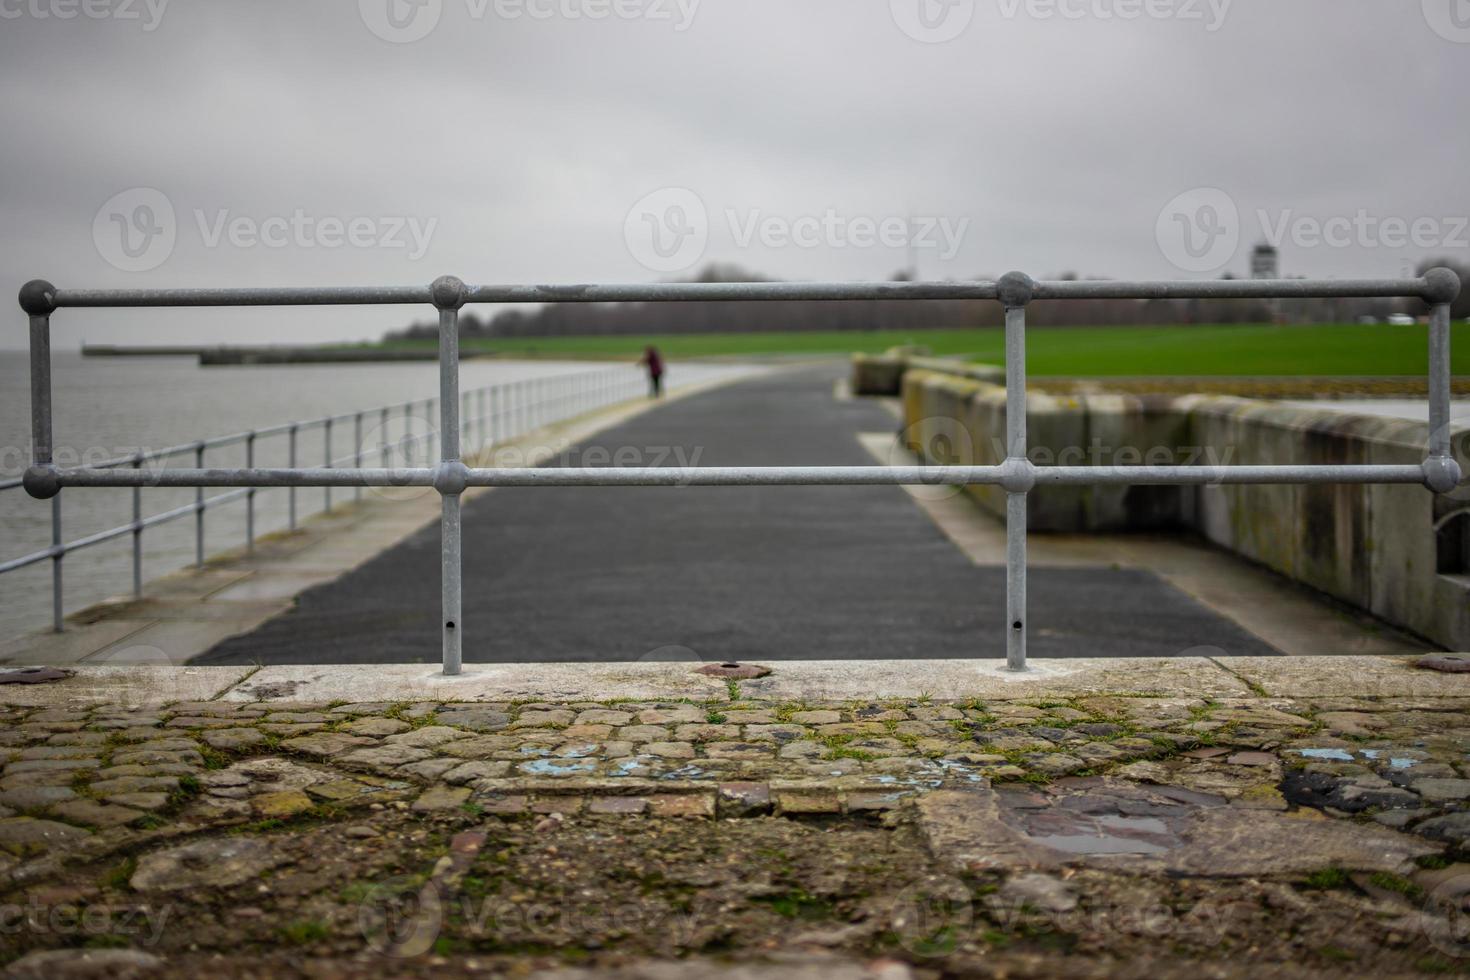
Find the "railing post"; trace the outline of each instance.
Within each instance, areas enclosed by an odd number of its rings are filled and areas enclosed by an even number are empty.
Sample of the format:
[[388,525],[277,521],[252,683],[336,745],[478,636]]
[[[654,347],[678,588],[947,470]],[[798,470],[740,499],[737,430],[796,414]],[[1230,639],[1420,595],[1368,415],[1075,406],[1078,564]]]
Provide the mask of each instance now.
[[[288,467],[294,470],[297,466],[297,437],[298,425],[294,421],[290,426],[288,432]],[[288,488],[288,529],[294,531],[297,526],[296,488],[293,486]]]
[[1459,295],[1461,284],[1457,274],[1450,269],[1439,268],[1428,271],[1424,278],[1427,285],[1424,299],[1431,304],[1429,327],[1428,375],[1429,427],[1426,459],[1424,463],[1425,485],[1434,493],[1447,493],[1455,489],[1463,475],[1453,455],[1451,436],[1451,305]]
[[[196,567],[202,568],[204,564],[204,536],[205,532],[204,517],[205,508],[203,487],[197,487],[195,496],[196,552]],[[195,448],[195,463],[197,469],[204,469],[205,446],[202,441]]]
[[60,633],[64,631],[63,600],[63,575],[62,564],[64,557],[62,546],[62,524],[61,503],[59,494],[52,497],[51,504],[52,549],[53,621],[53,632]]
[[[354,457],[355,467],[360,470],[363,466],[363,453],[362,449],[363,429],[363,411],[358,411],[354,418]],[[362,488],[360,483],[354,487],[354,502],[359,502],[361,498]]]
[[435,478],[435,488],[441,495],[442,512],[441,533],[441,587],[443,671],[444,675],[458,675],[462,669],[462,586],[461,494],[465,490],[467,470],[460,458],[460,427],[458,310],[464,303],[467,288],[459,279],[447,275],[436,280],[432,287],[432,297],[439,314],[439,336],[441,460]]
[[[133,487],[132,494],[133,527],[132,532],[132,574],[134,599],[142,599],[141,541],[143,528],[141,521],[141,487]],[[133,470],[139,470],[143,461],[141,450],[132,464]]]
[[[257,488],[253,486],[247,490],[246,499],[246,555],[254,555],[255,523],[255,499]],[[255,447],[256,433],[253,429],[246,435],[246,469],[253,469],[255,460]]]
[[998,282],[998,295],[1005,307],[1007,468],[1010,472],[1003,483],[1007,499],[1007,668],[1013,671],[1027,670],[1027,549],[1028,493],[1035,479],[1027,454],[1027,424],[1025,342],[1026,308],[1034,292],[1034,282],[1022,273],[1011,272]]
[[29,317],[30,371],[32,433],[32,465],[25,475],[24,484],[27,493],[38,499],[52,498],[52,541],[53,631],[63,632],[63,590],[62,567],[60,488],[54,474],[51,391],[50,317],[55,308],[55,286],[43,280],[33,280],[23,286],[19,295],[19,304]]
[[[332,446],[332,437],[333,420],[329,416],[324,423],[324,467],[328,469],[333,468]],[[327,485],[324,489],[324,513],[331,513],[331,487]]]

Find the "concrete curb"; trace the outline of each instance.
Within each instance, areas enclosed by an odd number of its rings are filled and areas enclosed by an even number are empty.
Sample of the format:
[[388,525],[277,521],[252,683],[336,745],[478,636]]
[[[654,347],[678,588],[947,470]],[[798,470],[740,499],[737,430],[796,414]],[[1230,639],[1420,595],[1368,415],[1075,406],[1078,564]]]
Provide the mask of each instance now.
[[776,664],[770,677],[732,684],[695,673],[693,664],[646,663],[469,665],[462,676],[446,679],[434,665],[350,665],[242,667],[78,666],[70,678],[53,683],[0,685],[0,705],[59,706],[104,702],[136,705],[215,700],[234,702],[427,702],[681,700],[716,702],[737,698],[779,701],[825,701],[929,698],[937,702],[970,700],[1012,701],[1095,695],[1228,699],[1262,697],[1470,697],[1470,677],[1416,669],[1410,657],[1326,657],[1037,660],[1026,674],[1009,674],[999,661],[819,661]]

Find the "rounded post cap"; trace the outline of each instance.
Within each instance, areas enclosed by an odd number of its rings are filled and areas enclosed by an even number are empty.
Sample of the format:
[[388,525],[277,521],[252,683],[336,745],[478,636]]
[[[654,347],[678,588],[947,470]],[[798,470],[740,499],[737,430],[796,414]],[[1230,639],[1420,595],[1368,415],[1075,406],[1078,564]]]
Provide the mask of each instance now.
[[1427,271],[1423,277],[1425,284],[1423,299],[1430,304],[1451,304],[1460,294],[1461,282],[1459,275],[1452,269],[1445,267],[1437,267]]
[[446,275],[438,278],[431,284],[431,294],[434,305],[441,310],[458,309],[463,306],[466,299],[467,289],[463,281],[456,277]]
[[61,488],[59,477],[54,466],[46,465],[33,465],[27,469],[23,475],[22,482],[24,488],[29,495],[37,499],[49,499],[57,495]]
[[1452,456],[1432,456],[1423,461],[1424,486],[1436,494],[1445,494],[1454,491],[1458,486],[1463,475],[1458,463]]
[[57,288],[47,280],[34,279],[23,285],[19,293],[19,304],[26,313],[33,316],[47,316],[57,308],[54,297]]
[[997,282],[998,299],[1008,308],[1026,307],[1035,295],[1035,282],[1030,276],[1016,270],[1005,274]]
[[442,461],[436,468],[433,483],[434,489],[442,495],[448,496],[462,494],[466,488],[469,474],[468,467],[460,460]]

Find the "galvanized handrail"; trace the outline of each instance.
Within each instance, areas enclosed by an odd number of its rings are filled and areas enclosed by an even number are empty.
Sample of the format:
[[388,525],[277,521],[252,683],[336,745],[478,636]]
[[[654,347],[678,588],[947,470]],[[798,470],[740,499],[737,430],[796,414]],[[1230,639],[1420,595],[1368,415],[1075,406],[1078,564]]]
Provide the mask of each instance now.
[[[135,598],[143,597],[143,531],[193,515],[195,519],[195,565],[203,565],[206,556],[204,514],[209,510],[244,498],[247,502],[245,541],[246,554],[253,554],[257,537],[255,529],[255,497],[258,486],[235,484],[239,488],[205,498],[201,489],[195,501],[144,517],[140,495],[144,488],[175,486],[155,479],[143,464],[192,453],[200,465],[206,451],[245,444],[248,469],[253,467],[255,447],[259,440],[323,429],[327,471],[349,466],[359,470],[363,464],[363,419],[377,416],[381,423],[411,415],[417,407],[432,418],[437,399],[431,398],[262,427],[105,460],[86,467],[92,472],[128,468],[133,504],[132,521],[63,542],[59,497],[52,504],[52,544],[48,547],[0,562],[0,575],[49,560],[55,564],[52,587],[52,629],[60,633],[64,626],[64,595],[60,564],[65,555],[132,534],[132,592]],[[477,398],[482,407],[478,415],[462,413],[464,431],[479,453],[523,434],[532,409],[525,401],[533,396],[556,402],[537,414],[544,424],[628,398],[641,389],[639,373],[627,366],[599,371],[579,371],[537,380],[546,384],[538,390],[519,382],[502,382],[464,392],[465,405]],[[353,424],[354,451],[340,456],[331,456],[331,425],[349,421]],[[433,430],[394,442],[400,451],[433,439]],[[298,526],[293,487],[289,487],[292,499],[287,525],[291,530]],[[0,492],[23,486],[23,477],[0,480]],[[327,485],[322,512],[332,511],[331,486]],[[353,485],[358,498],[365,483]],[[499,409],[483,410],[485,401]],[[394,447],[383,446],[385,457]]]
[[[347,287],[343,288],[67,290],[36,280],[21,288],[20,301],[30,320],[34,464],[22,479],[27,491],[37,498],[55,498],[63,487],[174,486],[204,487],[315,487],[331,487],[431,486],[441,494],[441,635],[445,675],[462,670],[460,496],[471,486],[996,485],[1007,491],[1007,665],[1012,670],[1026,670],[1027,495],[1036,485],[1269,483],[1420,484],[1440,494],[1457,488],[1462,475],[1450,445],[1450,308],[1462,285],[1453,270],[1433,269],[1420,278],[1361,280],[1224,280],[1160,282],[1091,281],[1038,282],[1019,272],[992,282],[795,283],[663,283],[643,285],[471,286],[446,275],[427,287]],[[462,400],[459,388],[458,312],[466,303],[917,300],[998,300],[1005,308],[1007,459],[995,466],[617,468],[471,469],[461,458]],[[1115,299],[1317,298],[1322,297],[1397,297],[1421,299],[1431,305],[1428,368],[1429,433],[1425,460],[1420,465],[1036,466],[1027,457],[1025,336],[1027,305],[1034,300]],[[146,473],[137,467],[56,468],[51,457],[50,316],[60,307],[326,305],[432,304],[439,314],[440,415],[443,438],[437,467],[297,468],[294,457],[287,468],[169,469]],[[533,427],[546,411],[545,399],[519,407],[522,424]]]

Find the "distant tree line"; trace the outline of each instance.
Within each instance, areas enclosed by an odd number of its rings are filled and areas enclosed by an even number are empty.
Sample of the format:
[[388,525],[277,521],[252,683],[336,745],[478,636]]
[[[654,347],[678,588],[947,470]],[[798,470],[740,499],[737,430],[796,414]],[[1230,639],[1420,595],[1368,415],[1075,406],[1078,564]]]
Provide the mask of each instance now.
[[[823,331],[895,331],[1002,326],[1004,313],[994,301],[889,301],[697,302],[601,304],[548,304],[532,310],[505,309],[486,319],[474,308],[462,309],[459,322],[463,338],[522,338],[526,337]],[[1091,300],[1037,301],[1028,307],[1028,322],[1038,326],[1102,326],[1207,323],[1298,323],[1351,322],[1367,316],[1380,320],[1396,313],[1423,314],[1425,305],[1414,299],[1328,299],[1324,300]],[[733,265],[712,265],[688,281],[705,282],[761,281],[765,279]],[[437,323],[419,322],[385,335],[384,341],[436,339]],[[1421,263],[1418,273],[1437,265],[1454,266],[1470,288],[1470,266],[1439,259]],[[1453,308],[1456,319],[1470,316],[1470,291],[1468,287]],[[1065,273],[1055,278],[1076,280],[1076,274]],[[901,282],[908,277],[898,273],[892,280]]]

